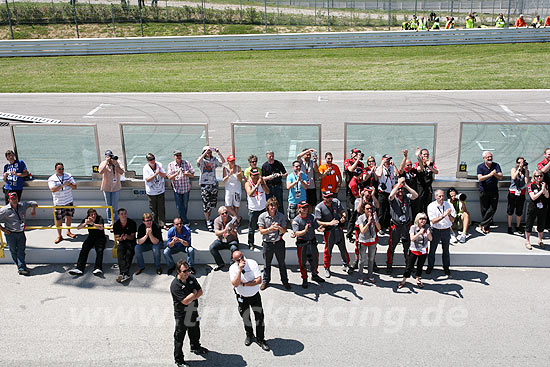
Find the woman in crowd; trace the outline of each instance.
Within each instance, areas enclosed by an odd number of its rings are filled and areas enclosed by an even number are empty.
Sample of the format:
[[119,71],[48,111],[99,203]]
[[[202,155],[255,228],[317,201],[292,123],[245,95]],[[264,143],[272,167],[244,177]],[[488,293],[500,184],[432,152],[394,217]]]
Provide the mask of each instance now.
[[373,204],[369,202],[365,202],[361,204],[363,213],[357,220],[359,227],[358,243],[359,255],[359,265],[358,269],[359,277],[358,281],[360,285],[364,283],[363,276],[363,269],[366,262],[368,262],[368,272],[367,277],[369,282],[375,283],[374,270],[374,264],[378,239],[377,233],[381,228],[376,211],[375,213]]
[[541,249],[544,249],[543,236],[549,195],[548,189],[545,182],[543,180],[543,173],[539,170],[535,170],[533,176],[533,181],[528,186],[529,199],[528,204],[526,225],[525,232],[525,236],[526,240],[525,245],[527,249],[531,250],[530,236],[536,218],[537,229],[539,241],[538,244]]
[[529,182],[529,171],[527,167],[527,163],[523,157],[518,157],[516,160],[516,166],[511,169],[511,179],[508,196],[507,212],[508,218],[508,233],[513,234],[514,232],[512,227],[513,215],[516,214],[516,229],[518,233],[523,234],[523,230],[521,227],[521,222],[525,199],[526,188]]
[[235,158],[232,154],[227,157],[227,167],[223,167],[223,172],[222,179],[225,184],[225,205],[232,217],[237,217],[237,222],[239,226],[243,217],[238,215],[241,199],[241,183],[243,176],[243,174],[240,166],[235,164]]
[[425,287],[421,280],[422,270],[423,266],[428,255],[428,250],[429,244],[432,239],[431,231],[429,227],[427,214],[423,213],[420,213],[416,215],[414,223],[410,229],[410,238],[411,242],[409,250],[406,270],[401,281],[398,286],[399,290],[406,284],[407,278],[409,278],[414,268],[415,262],[417,263],[416,274],[416,280],[419,288]]

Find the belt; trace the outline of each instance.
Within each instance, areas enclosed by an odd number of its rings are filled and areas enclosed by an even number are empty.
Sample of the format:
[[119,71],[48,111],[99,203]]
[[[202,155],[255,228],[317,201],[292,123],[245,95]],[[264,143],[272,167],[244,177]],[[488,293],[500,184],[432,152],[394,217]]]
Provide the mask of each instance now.
[[441,229],[433,227],[432,226],[432,230],[436,230],[441,231],[449,230],[451,227]]
[[281,241],[282,239],[281,237],[279,240],[275,241],[265,241],[265,240],[262,242],[269,244],[275,244]]

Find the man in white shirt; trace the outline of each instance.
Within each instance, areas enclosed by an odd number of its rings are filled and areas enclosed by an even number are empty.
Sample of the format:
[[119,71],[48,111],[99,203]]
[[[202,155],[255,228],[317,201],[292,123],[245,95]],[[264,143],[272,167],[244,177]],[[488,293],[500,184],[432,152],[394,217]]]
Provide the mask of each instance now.
[[450,259],[449,248],[452,225],[456,216],[456,212],[454,208],[449,202],[445,201],[443,190],[437,190],[435,193],[436,200],[428,205],[428,216],[431,223],[432,239],[428,257],[428,266],[425,274],[430,274],[434,266],[435,260],[435,255],[439,242],[441,241],[443,251],[442,258],[444,271],[446,275],[450,275]]
[[250,316],[251,309],[254,313],[256,330],[256,343],[265,351],[271,351],[265,340],[264,335],[265,328],[264,317],[260,293],[261,276],[261,272],[257,262],[251,259],[246,259],[241,252],[237,250],[232,255],[234,262],[229,269],[229,273],[232,285],[233,285],[237,300],[239,313],[243,319],[246,334],[245,345],[249,347],[254,339],[254,332]]
[[152,153],[147,153],[146,158],[148,163],[143,167],[143,179],[145,182],[145,187],[150,209],[153,216],[153,221],[161,228],[168,229],[165,223],[165,180],[166,174],[160,162],[156,162],[155,157]]
[[[52,175],[48,178],[48,186],[52,194],[54,206],[74,206],[73,199],[72,190],[77,188],[75,180],[70,174],[65,172],[63,163],[59,162],[55,164],[55,169],[56,173]],[[74,214],[74,208],[55,208],[55,222],[57,229],[58,235],[54,243],[58,243],[63,240],[61,227],[62,225],[63,218],[65,218],[66,227],[70,227],[72,222],[72,217]],[[75,238],[76,236],[68,228],[67,235],[71,238]]]

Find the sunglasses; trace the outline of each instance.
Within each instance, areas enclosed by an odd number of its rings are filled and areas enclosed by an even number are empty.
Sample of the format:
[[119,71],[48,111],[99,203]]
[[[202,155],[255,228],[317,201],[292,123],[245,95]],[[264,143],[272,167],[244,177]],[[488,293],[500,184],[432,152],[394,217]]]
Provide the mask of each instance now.
[[174,225],[178,226],[184,224],[182,223],[175,223]]
[[257,161],[249,161],[249,163],[257,163]]
[[144,219],[143,222],[152,222],[152,219]]
[[534,177],[544,177],[541,175],[534,175]]
[[239,262],[244,259],[244,256],[241,257],[236,259],[235,258],[235,262]]
[[226,212],[222,212],[221,215],[227,215],[228,214],[227,210]]
[[184,270],[179,271],[182,273],[188,273],[192,270],[188,269],[184,269]]

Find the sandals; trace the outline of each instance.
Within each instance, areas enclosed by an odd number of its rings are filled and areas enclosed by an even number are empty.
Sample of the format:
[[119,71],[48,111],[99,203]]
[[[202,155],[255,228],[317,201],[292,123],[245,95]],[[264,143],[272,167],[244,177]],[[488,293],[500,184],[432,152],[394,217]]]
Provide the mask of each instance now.
[[417,286],[420,288],[424,288],[424,284],[421,282],[423,281],[417,280]]
[[528,250],[532,250],[532,246],[529,242],[525,242],[525,246]]
[[72,239],[76,238],[76,235],[70,232],[67,232],[67,236],[71,238]]
[[545,245],[541,240],[538,244],[540,248],[540,249],[544,249],[545,247]]
[[62,237],[58,237],[54,240],[54,244],[57,244],[61,242],[62,240],[63,242],[63,238]]
[[399,289],[403,288],[406,283],[406,280],[402,280],[399,284],[397,288]]

